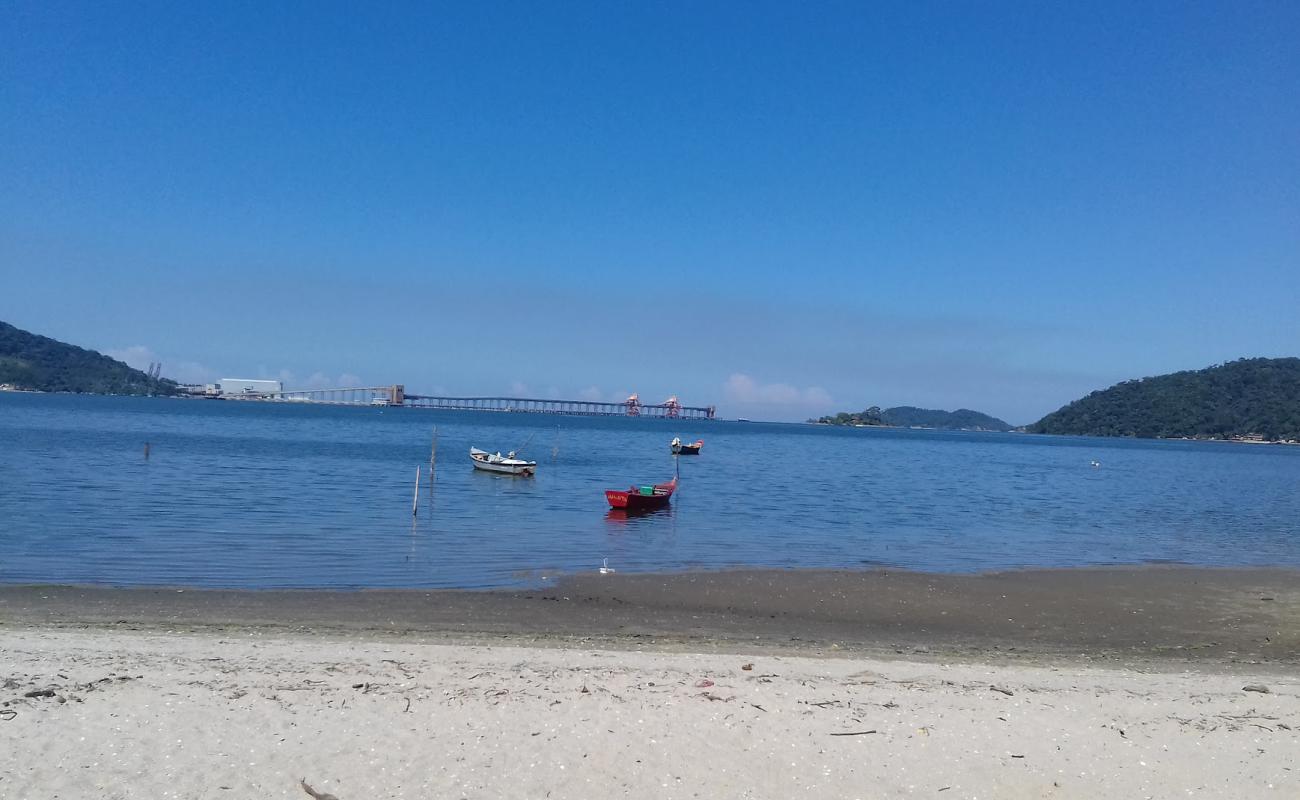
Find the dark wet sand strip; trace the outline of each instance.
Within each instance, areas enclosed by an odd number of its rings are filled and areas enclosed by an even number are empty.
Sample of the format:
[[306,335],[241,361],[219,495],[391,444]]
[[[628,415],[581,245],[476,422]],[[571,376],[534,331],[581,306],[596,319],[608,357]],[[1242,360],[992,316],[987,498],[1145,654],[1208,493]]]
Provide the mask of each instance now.
[[1300,665],[1300,570],[1161,568],[1012,571],[972,576],[883,571],[760,570],[660,575],[617,574],[573,576],[550,588],[522,591],[253,591],[55,586],[0,586],[0,625],[183,630],[242,629],[358,636],[394,636],[510,643],[743,652],[845,653],[1007,661],[1090,661],[1165,668],[1243,664],[1289,669]]

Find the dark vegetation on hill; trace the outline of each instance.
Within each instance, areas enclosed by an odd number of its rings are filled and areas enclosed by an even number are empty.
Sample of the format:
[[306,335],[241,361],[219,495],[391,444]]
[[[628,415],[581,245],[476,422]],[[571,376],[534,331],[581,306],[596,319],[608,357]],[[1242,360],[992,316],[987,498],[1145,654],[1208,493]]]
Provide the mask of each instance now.
[[1103,436],[1225,438],[1257,435],[1272,441],[1300,439],[1300,358],[1253,358],[1238,360],[1196,371],[1187,371],[1123,382],[1079,399],[1025,428],[1030,432]]
[[175,382],[166,379],[152,380],[143,372],[102,354],[22,330],[7,323],[0,322],[0,384],[9,384],[21,389],[55,392],[118,394],[173,394],[177,388]]
[[920,427],[950,430],[982,430],[1007,431],[1012,427],[1001,420],[979,412],[963,409],[951,412],[906,406],[882,410],[877,405],[860,412],[843,412],[811,421],[819,424],[838,425],[878,425],[902,427]]
[[983,413],[967,409],[959,409],[955,411],[932,410],[908,406],[889,408],[882,413],[882,418],[886,425],[905,427],[920,427],[950,430],[972,430],[1005,431],[1011,430],[1012,426],[1002,420]]

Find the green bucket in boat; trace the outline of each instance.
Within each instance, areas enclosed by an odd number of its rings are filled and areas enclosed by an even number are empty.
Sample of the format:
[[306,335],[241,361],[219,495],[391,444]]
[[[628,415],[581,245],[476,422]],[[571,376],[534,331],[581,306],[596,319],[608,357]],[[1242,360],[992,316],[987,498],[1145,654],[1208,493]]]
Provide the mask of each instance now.
[[642,486],[638,489],[641,495],[650,496],[654,494],[654,486]]

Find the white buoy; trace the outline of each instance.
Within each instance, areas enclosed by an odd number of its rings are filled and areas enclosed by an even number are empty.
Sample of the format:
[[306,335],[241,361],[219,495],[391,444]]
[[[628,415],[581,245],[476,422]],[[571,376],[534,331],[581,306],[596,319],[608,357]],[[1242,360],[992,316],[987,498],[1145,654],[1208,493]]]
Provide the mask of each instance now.
[[598,569],[600,574],[607,574],[616,572],[615,568],[610,568],[608,565],[608,559],[604,557],[602,566]]
[[1093,468],[1096,468],[1100,467],[1100,462],[1096,460],[1092,460],[1090,463]]

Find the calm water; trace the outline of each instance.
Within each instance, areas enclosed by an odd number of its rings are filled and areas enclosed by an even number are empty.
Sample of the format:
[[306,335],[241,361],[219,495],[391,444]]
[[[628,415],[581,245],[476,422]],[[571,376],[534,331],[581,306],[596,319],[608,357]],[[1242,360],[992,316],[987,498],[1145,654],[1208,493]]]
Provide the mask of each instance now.
[[[1150,562],[1300,566],[1300,448],[730,423],[708,423],[176,400],[0,394],[0,581],[260,587],[484,587],[532,583],[566,572],[594,570],[604,557],[621,572],[741,566],[818,567],[885,565],[936,571]],[[682,485],[671,510],[631,520],[608,513],[602,490],[667,479],[675,466],[666,444],[675,435],[706,440],[703,456],[681,458]],[[511,449],[533,436],[526,454],[541,462],[536,479],[521,479],[474,472],[467,461],[468,447]],[[427,463],[433,426],[438,429],[438,466],[432,503],[425,486],[419,518],[412,524],[411,505],[415,466]],[[153,446],[148,462],[141,455],[145,440]]]

